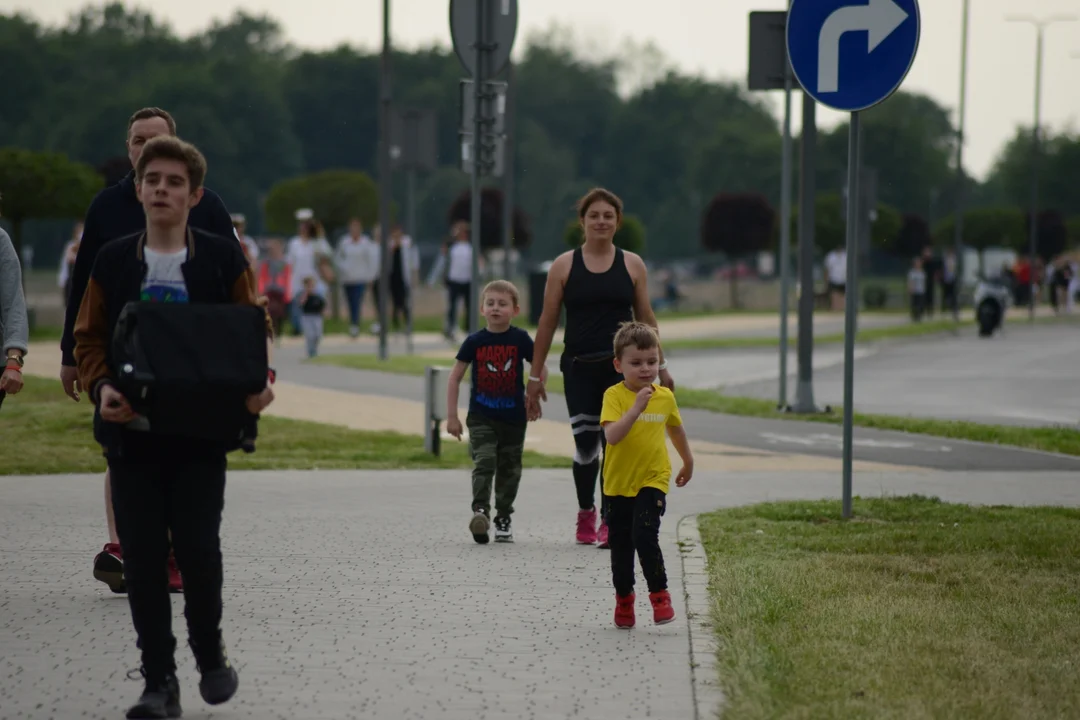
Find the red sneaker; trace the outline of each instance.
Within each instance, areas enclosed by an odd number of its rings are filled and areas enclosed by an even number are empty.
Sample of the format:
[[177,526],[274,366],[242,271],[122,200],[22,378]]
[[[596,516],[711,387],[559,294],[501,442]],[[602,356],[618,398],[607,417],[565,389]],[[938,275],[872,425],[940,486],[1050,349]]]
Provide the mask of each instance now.
[[181,574],[176,563],[174,554],[171,551],[168,560],[168,586],[171,593],[183,593],[183,586]]
[[95,557],[93,574],[94,578],[108,585],[111,591],[115,593],[126,593],[126,587],[123,574],[122,550],[119,544],[107,543],[99,554]]
[[653,608],[654,618],[655,624],[660,625],[669,623],[675,619],[675,613],[672,606],[670,594],[666,589],[655,593],[650,593],[649,597]]
[[597,540],[597,513],[595,508],[588,510],[579,510],[577,520],[576,541],[580,544],[594,545]]
[[609,542],[609,530],[606,522],[602,521],[597,532],[597,546],[601,549],[607,549],[610,547]]
[[624,629],[630,629],[634,627],[635,623],[635,594],[631,593],[624,597],[616,595],[616,605],[614,615],[614,623],[617,628]]

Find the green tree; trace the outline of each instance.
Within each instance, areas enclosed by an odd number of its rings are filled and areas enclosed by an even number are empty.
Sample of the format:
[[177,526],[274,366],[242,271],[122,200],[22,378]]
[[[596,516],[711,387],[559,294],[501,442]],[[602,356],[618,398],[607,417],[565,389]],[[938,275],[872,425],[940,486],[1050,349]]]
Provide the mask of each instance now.
[[[977,250],[983,250],[989,248],[1004,248],[1021,249],[1026,246],[1029,231],[1027,226],[1025,213],[1018,208],[1005,206],[973,209],[965,212],[963,227],[963,243]],[[935,229],[934,236],[936,243],[941,246],[950,246],[954,243],[955,227],[955,215],[950,215],[940,222]]]
[[[1040,176],[1040,208],[1056,208],[1069,215],[1080,214],[1080,198],[1076,190],[1080,185],[1080,133],[1064,133],[1060,134],[1047,134],[1043,139],[1039,164]],[[1033,146],[1030,128],[1020,127],[1002,149],[992,166],[987,182],[997,203],[1029,209],[1031,202]]]
[[[881,104],[863,113],[863,164],[877,169],[879,201],[905,212],[926,213],[933,195],[936,204],[950,206],[954,193],[955,176],[950,164],[955,153],[956,131],[951,122],[949,111],[927,96],[900,91]],[[849,123],[843,123],[821,136],[818,169],[818,187],[823,190],[830,188],[841,189],[846,183]]]
[[[815,203],[815,244],[818,252],[824,253],[846,246],[846,221],[844,201],[840,193],[822,193],[817,196]],[[894,208],[879,202],[875,219],[871,224],[871,246],[889,252],[896,252],[894,243],[900,234],[902,223],[900,213]],[[791,229],[793,244],[797,246],[798,234],[798,210],[793,208],[791,220]]]
[[102,179],[92,168],[84,164],[71,161],[67,156],[59,153],[42,153],[16,148],[5,147],[0,150],[0,211],[12,225],[12,238],[17,253],[21,254],[22,225],[26,220],[51,218],[66,219],[81,218],[92,200],[103,184]]
[[359,217],[367,227],[376,224],[379,211],[379,196],[377,186],[369,176],[362,172],[346,170],[327,170],[318,173],[296,177],[275,184],[267,194],[264,207],[268,228],[272,233],[285,234],[293,232],[296,226],[295,213],[300,208],[310,208],[331,236],[346,226],[352,217]]
[[[633,215],[625,215],[613,239],[614,245],[623,250],[640,254],[644,252],[646,247],[646,228],[640,219]],[[576,248],[582,245],[584,238],[583,230],[579,220],[573,219],[565,227],[563,237],[565,244],[572,248]]]

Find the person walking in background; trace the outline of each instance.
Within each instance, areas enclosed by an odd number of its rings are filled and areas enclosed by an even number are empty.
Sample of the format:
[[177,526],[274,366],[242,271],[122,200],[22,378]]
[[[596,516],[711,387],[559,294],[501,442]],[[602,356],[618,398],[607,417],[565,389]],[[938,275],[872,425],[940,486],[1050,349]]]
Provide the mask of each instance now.
[[452,241],[447,250],[446,286],[447,290],[447,313],[444,334],[450,341],[454,338],[457,322],[457,309],[459,301],[464,303],[464,329],[468,328],[471,315],[472,251],[469,222],[460,221],[453,224],[451,231]]
[[302,309],[299,302],[299,298],[303,291],[303,278],[318,276],[319,257],[332,258],[333,252],[325,237],[320,237],[320,227],[315,220],[311,209],[302,209],[297,211],[296,216],[299,221],[298,235],[290,239],[286,252],[286,258],[291,268],[291,279],[292,285],[290,289],[293,300],[290,304],[290,320],[293,327],[293,336],[299,336],[302,331]]
[[909,295],[911,317],[914,322],[921,322],[925,310],[928,281],[927,273],[923,267],[923,258],[915,257],[907,277],[907,287]]
[[258,243],[246,232],[246,219],[243,214],[237,213],[231,216],[234,230],[237,238],[240,242],[249,263],[253,267],[257,267],[260,254]]
[[258,288],[260,296],[267,297],[267,309],[273,324],[275,338],[280,339],[282,329],[292,298],[292,270],[285,256],[284,244],[279,238],[273,238],[267,242],[267,258],[259,263]]
[[671,472],[666,439],[670,438],[683,463],[675,481],[676,487],[684,487],[693,476],[694,460],[673,391],[656,384],[660,365],[659,339],[651,326],[638,322],[629,322],[621,326],[613,341],[614,368],[624,379],[606,390],[599,422],[603,429],[608,447],[603,467],[604,493],[609,499],[608,520],[613,584],[616,592],[615,626],[624,630],[635,626],[635,554],[638,559],[648,586],[655,624],[667,624],[675,619],[659,539],[661,519],[665,512]]
[[942,308],[951,312],[958,311],[959,295],[959,263],[954,249],[950,248],[946,251],[942,261],[940,274],[942,291]]
[[309,276],[303,279],[302,291],[298,299],[302,314],[302,328],[308,357],[313,358],[317,356],[319,347],[323,336],[324,326],[323,314],[327,304],[325,298],[326,284],[313,276]]
[[346,299],[350,318],[349,336],[355,338],[359,336],[362,317],[363,298],[368,285],[379,276],[379,268],[380,249],[368,235],[364,234],[362,221],[355,217],[350,220],[348,233],[339,241],[334,257],[335,265],[340,276]]
[[936,285],[943,282],[943,274],[942,263],[934,255],[932,247],[926,246],[922,251],[921,268],[925,274],[923,312],[928,319],[933,317],[936,309]]
[[83,233],[83,222],[78,222],[73,229],[72,238],[65,245],[62,251],[58,274],[58,286],[61,290],[62,302],[66,306],[69,301],[71,279]]
[[[623,219],[623,202],[607,189],[594,188],[578,202],[578,215],[584,238],[583,246],[558,256],[548,271],[543,309],[536,333],[534,366],[544,367],[565,304],[566,322],[560,368],[564,377],[565,398],[575,445],[573,473],[578,509],[575,538],[578,543],[608,547],[608,527],[606,523],[607,496],[602,493],[599,528],[595,501],[596,487],[605,445],[600,419],[605,391],[623,379],[614,366],[613,339],[622,324],[636,319],[656,329],[657,321],[649,300],[646,265],[639,255],[615,247],[613,239]],[[543,381],[531,376],[526,390],[529,406],[538,408],[540,400],[547,400]],[[674,383],[660,349],[659,377],[662,385],[674,391]]]
[[835,248],[826,255],[824,263],[829,292],[831,311],[844,311],[846,287],[846,274],[847,263],[846,250],[842,248]]
[[12,242],[6,231],[0,228],[0,343],[3,351],[4,365],[0,375],[0,404],[6,394],[14,395],[20,392],[23,386],[22,370],[25,356],[28,350],[29,327],[23,288],[21,264]]
[[392,304],[392,325],[395,330],[399,329],[399,316],[404,322],[407,328],[411,322],[411,310],[410,299],[412,279],[414,274],[413,251],[411,239],[405,236],[400,225],[396,224],[392,228],[390,245],[391,253],[390,282],[390,292]]
[[[74,354],[75,342],[74,330],[81,302],[99,251],[111,241],[146,230],[146,212],[136,192],[135,174],[133,168],[123,179],[99,192],[86,212],[83,231],[70,281],[71,287],[65,314],[63,337],[61,341],[62,363],[60,376],[64,392],[76,402],[80,402],[80,391],[90,390],[79,385],[79,375]],[[129,118],[126,133],[127,156],[132,168],[136,166],[146,144],[157,136],[176,136],[176,122],[168,111],[155,107],[147,107],[137,111]],[[105,504],[109,541],[94,558],[94,577],[108,586],[115,593],[125,592],[122,552],[113,511],[110,473],[105,471]],[[189,226],[223,237],[235,237],[231,217],[220,197],[209,188],[203,187],[201,201],[190,210],[187,221]],[[182,592],[182,578],[171,554],[169,564],[169,586],[175,592]]]

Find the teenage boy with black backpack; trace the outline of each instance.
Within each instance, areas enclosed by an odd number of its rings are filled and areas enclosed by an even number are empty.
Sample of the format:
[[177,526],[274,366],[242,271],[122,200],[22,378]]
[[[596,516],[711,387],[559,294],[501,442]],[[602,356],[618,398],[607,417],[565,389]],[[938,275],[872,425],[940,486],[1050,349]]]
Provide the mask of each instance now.
[[[185,610],[191,646],[201,675],[200,691],[206,703],[219,704],[233,697],[239,680],[225,653],[221,632],[223,571],[220,544],[220,525],[225,496],[226,454],[240,443],[166,435],[132,429],[137,414],[121,391],[112,336],[125,305],[134,302],[195,303],[258,305],[255,276],[235,238],[218,236],[188,227],[188,213],[201,200],[207,162],[196,148],[174,137],[160,136],[148,141],[135,167],[136,191],[146,213],[146,231],[111,242],[100,250],[80,306],[74,332],[79,380],[95,403],[94,436],[102,446],[112,477],[112,497],[125,563],[124,571],[132,615],[141,651],[145,689],[137,704],[129,709],[127,718],[179,717],[181,713],[166,565],[171,540],[184,581]],[[246,410],[255,417],[273,400],[271,370],[264,390],[247,397]],[[192,351],[214,353],[212,347]]]

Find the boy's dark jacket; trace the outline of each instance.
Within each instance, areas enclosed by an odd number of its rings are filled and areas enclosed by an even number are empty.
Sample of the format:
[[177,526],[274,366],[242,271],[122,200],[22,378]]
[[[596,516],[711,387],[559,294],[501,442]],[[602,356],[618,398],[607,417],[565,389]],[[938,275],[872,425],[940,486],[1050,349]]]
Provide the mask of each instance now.
[[[66,312],[61,348],[63,357],[62,365],[75,367],[76,363],[73,353],[75,344],[73,331],[82,298],[98,253],[108,242],[144,231],[146,224],[145,211],[136,194],[134,170],[118,183],[104,189],[95,197],[86,213],[84,229],[71,279],[71,291]],[[223,237],[235,237],[231,218],[221,198],[209,188],[204,188],[204,194],[199,203],[191,209],[188,221],[189,226]]]
[[[75,322],[75,355],[81,387],[89,393],[97,407],[101,385],[114,379],[111,358],[113,332],[125,303],[140,301],[143,282],[148,269],[143,256],[146,234],[141,232],[108,242],[98,253]],[[241,248],[234,238],[226,238],[188,227],[188,257],[182,268],[189,299],[193,303],[232,303],[258,306],[257,281]],[[122,426],[100,420],[100,409],[95,409],[94,434],[108,456],[120,450],[121,440],[147,435],[123,430]],[[272,335],[271,321],[267,315],[267,337]]]

